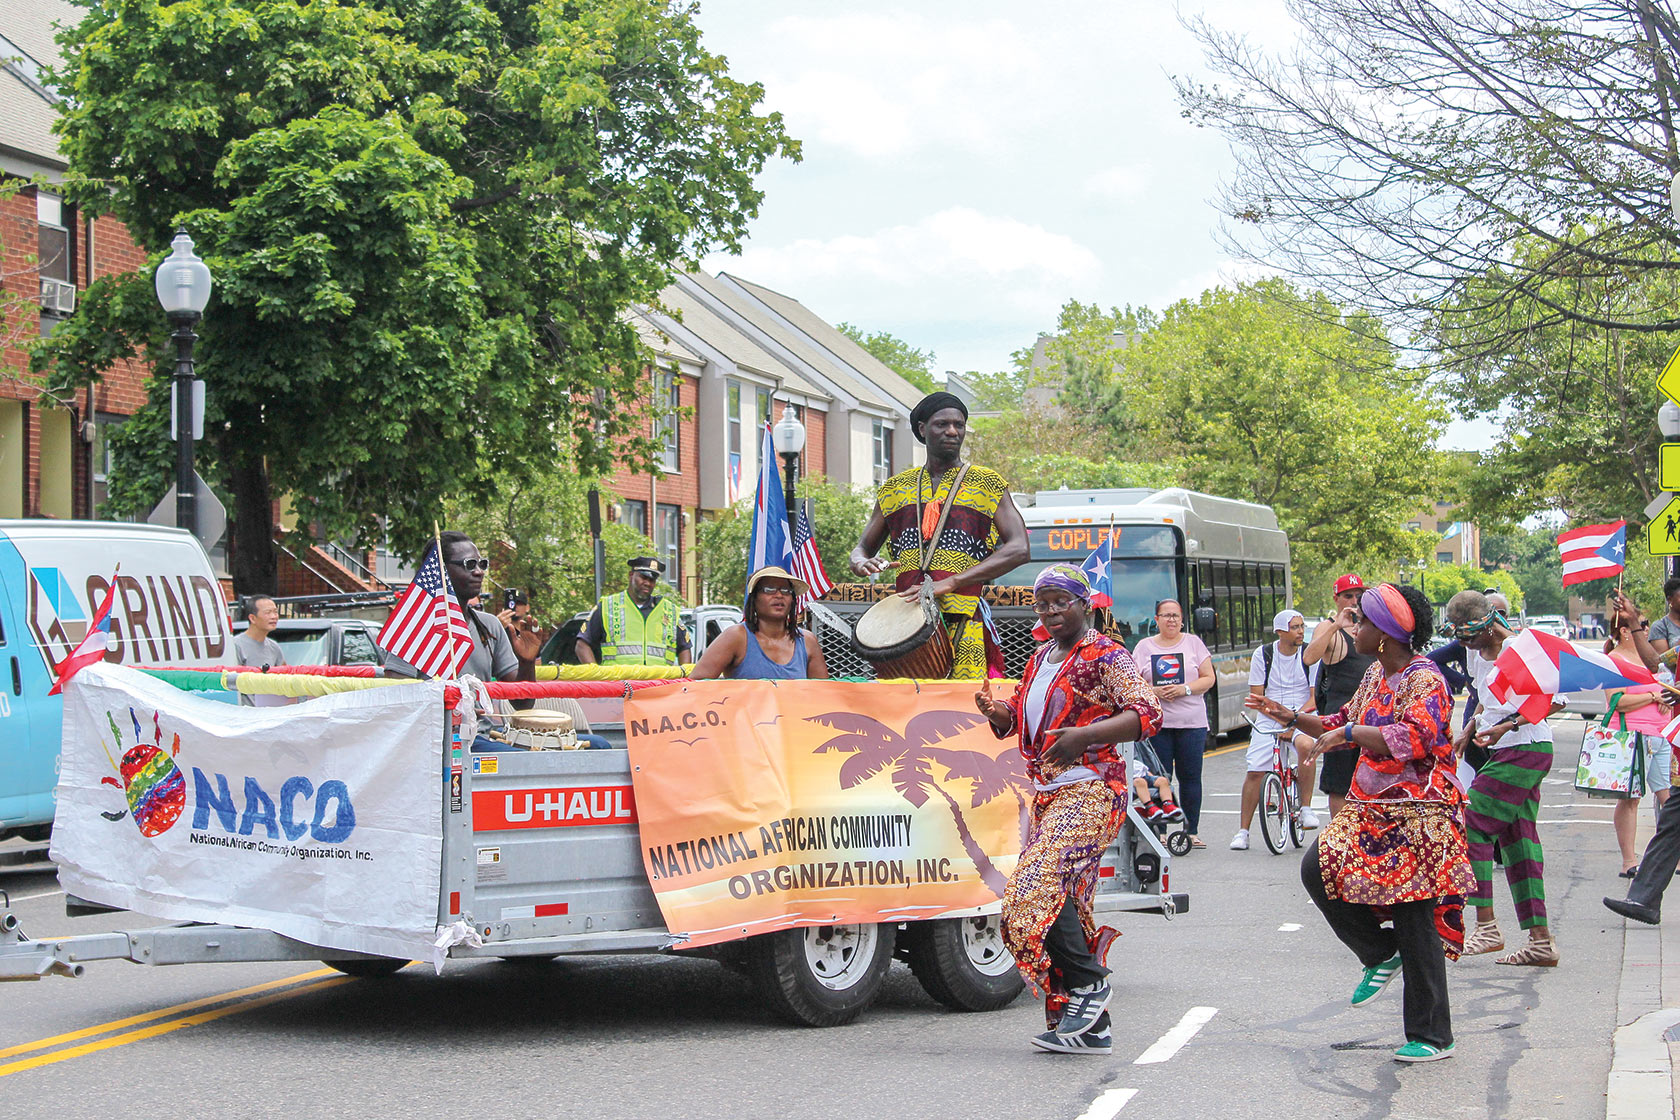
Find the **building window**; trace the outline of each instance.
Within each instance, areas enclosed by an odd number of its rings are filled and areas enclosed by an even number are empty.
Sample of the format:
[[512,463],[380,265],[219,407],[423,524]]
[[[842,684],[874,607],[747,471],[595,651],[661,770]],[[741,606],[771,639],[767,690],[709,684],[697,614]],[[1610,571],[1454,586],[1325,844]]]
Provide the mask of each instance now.
[[40,282],[41,334],[47,337],[59,321],[71,312],[75,305],[75,277],[73,257],[73,242],[62,199],[55,194],[38,190],[36,195],[38,228],[37,267]]
[[621,523],[629,526],[642,534],[646,535],[648,531],[647,501],[643,500],[627,500],[622,501]]
[[664,407],[656,423],[656,437],[661,444],[660,466],[666,473],[677,473],[680,469],[678,411],[680,407],[680,377],[674,372],[657,372],[654,377],[656,398]]
[[1455,558],[1452,552],[1448,551],[1439,551],[1436,555],[1437,562],[1442,563],[1453,563]]
[[882,421],[876,419],[873,423],[873,466],[874,480],[877,485],[884,483],[893,473],[892,450],[893,430]]
[[101,413],[95,416],[92,450],[92,506],[90,517],[97,519],[101,517],[101,511],[109,496],[109,480],[114,464],[114,450],[111,443],[111,436],[119,429],[126,418],[118,415]]
[[656,526],[654,540],[656,555],[664,561],[666,579],[675,587],[681,587],[681,506],[659,503],[656,509]]
[[757,405],[755,415],[758,424],[775,421],[772,415],[773,404],[771,390],[761,387],[756,390]]

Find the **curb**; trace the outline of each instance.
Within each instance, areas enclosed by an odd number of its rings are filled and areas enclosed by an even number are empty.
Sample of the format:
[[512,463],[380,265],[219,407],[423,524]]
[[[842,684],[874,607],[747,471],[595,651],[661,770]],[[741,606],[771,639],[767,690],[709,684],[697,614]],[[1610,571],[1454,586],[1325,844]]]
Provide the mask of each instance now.
[[1606,1120],[1650,1120],[1655,1117],[1673,1117],[1672,1072],[1669,1045],[1664,1036],[1669,1028],[1680,1023],[1680,1009],[1666,1009],[1647,1013],[1615,1031],[1613,1058],[1607,1086]]

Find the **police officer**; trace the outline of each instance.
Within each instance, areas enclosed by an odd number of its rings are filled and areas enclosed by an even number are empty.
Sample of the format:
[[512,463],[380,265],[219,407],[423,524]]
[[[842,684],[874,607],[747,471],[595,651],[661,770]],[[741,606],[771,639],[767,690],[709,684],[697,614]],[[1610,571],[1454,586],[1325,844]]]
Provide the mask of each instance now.
[[629,560],[629,579],[626,591],[603,597],[591,614],[574,646],[579,663],[613,665],[692,665],[689,637],[681,622],[679,606],[674,599],[654,595],[665,565],[655,557],[639,557]]

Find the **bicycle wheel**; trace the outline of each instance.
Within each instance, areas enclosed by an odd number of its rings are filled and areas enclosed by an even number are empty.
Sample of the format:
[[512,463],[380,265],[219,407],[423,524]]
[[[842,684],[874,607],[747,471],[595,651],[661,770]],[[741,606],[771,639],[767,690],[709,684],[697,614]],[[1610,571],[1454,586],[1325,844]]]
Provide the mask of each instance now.
[[1287,816],[1289,837],[1295,849],[1300,850],[1304,845],[1304,831],[1301,821],[1301,804],[1299,778],[1297,774],[1291,777],[1288,787],[1288,812]]
[[1262,834],[1268,849],[1274,854],[1283,854],[1286,842],[1286,823],[1288,819],[1288,806],[1282,782],[1279,776],[1274,772],[1266,775],[1262,789],[1259,818]]

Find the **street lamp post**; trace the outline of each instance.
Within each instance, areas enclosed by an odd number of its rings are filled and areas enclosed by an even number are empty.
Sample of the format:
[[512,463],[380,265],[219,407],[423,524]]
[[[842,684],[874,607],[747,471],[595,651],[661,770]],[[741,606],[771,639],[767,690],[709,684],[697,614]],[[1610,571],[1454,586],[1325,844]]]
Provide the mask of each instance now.
[[795,415],[791,403],[786,403],[781,419],[772,428],[772,444],[784,463],[784,477],[790,546],[796,522],[795,505],[795,485],[798,457],[804,447],[806,439],[806,429]]
[[176,485],[177,496],[176,525],[196,534],[198,528],[193,446],[195,409],[195,389],[193,347],[198,337],[192,328],[200,321],[211,292],[212,282],[208,268],[193,251],[193,241],[184,228],[178,231],[172,243],[172,253],[157,268],[155,282],[157,296],[172,326],[176,352],[174,416],[177,442]]

